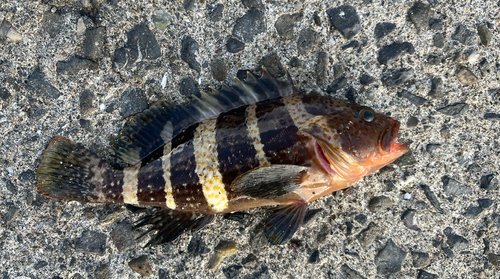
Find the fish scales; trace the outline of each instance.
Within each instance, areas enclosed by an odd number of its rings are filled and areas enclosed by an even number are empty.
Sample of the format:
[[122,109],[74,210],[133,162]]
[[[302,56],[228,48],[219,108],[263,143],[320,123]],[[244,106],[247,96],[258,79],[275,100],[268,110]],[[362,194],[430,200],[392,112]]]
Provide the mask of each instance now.
[[213,220],[213,215],[244,210],[255,207],[280,205],[272,210],[266,224],[265,233],[271,243],[280,244],[288,240],[299,227],[308,203],[330,193],[353,185],[358,179],[383,167],[406,152],[408,146],[396,142],[399,122],[360,105],[327,97],[298,95],[290,80],[282,85],[265,71],[259,80],[251,75],[245,82],[237,80],[232,87],[225,87],[214,95],[205,95],[185,106],[175,106],[162,102],[156,103],[127,123],[120,137],[114,143],[116,154],[131,165],[121,170],[115,169],[81,146],[61,137],[55,137],[46,149],[37,173],[38,188],[43,194],[57,198],[93,202],[126,203],[160,208],[158,212],[145,218],[139,225],[150,225],[159,232],[149,243],[156,244],[173,240],[186,230],[197,230]]

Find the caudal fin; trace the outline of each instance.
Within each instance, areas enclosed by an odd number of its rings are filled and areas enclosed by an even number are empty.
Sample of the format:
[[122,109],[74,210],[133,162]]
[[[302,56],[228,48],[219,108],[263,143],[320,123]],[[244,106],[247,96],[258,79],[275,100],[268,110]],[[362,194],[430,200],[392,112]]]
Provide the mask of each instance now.
[[102,190],[111,183],[110,179],[116,179],[116,175],[112,169],[105,163],[92,153],[81,145],[73,142],[63,137],[56,136],[52,140],[45,151],[37,172],[37,189],[44,195],[55,198],[91,202],[118,202],[113,198],[119,198],[119,191],[113,187],[109,187],[106,192]]

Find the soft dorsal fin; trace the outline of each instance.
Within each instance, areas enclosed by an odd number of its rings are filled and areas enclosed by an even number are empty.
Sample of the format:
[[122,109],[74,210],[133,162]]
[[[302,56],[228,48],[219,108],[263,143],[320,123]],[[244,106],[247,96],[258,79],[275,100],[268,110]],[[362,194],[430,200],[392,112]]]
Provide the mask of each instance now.
[[289,95],[296,93],[296,89],[293,85],[287,72],[288,81],[282,84],[272,76],[263,68],[261,77],[257,78],[247,71],[247,78],[244,82],[236,78],[232,86],[224,85],[221,90],[211,94],[204,94],[200,97],[194,97],[187,105],[178,105],[163,101],[156,102],[147,109],[131,118],[124,126],[119,136],[111,142],[118,157],[128,164],[134,164],[155,152],[184,129],[194,124],[239,107],[261,101]]

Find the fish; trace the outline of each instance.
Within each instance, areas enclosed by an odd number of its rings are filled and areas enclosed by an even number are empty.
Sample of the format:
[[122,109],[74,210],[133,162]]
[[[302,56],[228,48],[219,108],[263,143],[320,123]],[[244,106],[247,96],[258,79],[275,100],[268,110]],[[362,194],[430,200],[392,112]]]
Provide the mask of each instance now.
[[196,96],[187,104],[181,105],[165,101],[155,102],[147,109],[129,119],[118,136],[110,141],[116,156],[127,165],[123,168],[115,168],[81,145],[60,136],[55,136],[46,147],[37,170],[37,189],[42,194],[53,198],[85,202],[127,204],[158,208],[138,221],[136,228],[149,227],[145,234],[155,231],[147,245],[156,245],[172,241],[187,231],[196,232],[212,222],[216,215],[236,212],[264,206],[270,210],[264,222],[264,233],[271,244],[280,245],[290,240],[303,221],[308,204],[317,199],[353,185],[358,180],[389,164],[408,151],[408,144],[397,142],[400,122],[365,106],[332,97],[301,94],[288,73],[285,80],[278,80],[263,67],[261,77],[249,73],[244,81],[236,78],[231,86],[223,84],[220,90]]

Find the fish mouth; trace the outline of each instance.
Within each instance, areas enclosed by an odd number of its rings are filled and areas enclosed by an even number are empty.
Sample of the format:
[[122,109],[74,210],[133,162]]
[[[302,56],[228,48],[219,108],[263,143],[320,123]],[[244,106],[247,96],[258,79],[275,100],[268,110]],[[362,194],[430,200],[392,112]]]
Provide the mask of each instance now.
[[357,179],[365,175],[366,173],[365,169],[343,153],[340,149],[331,148],[328,143],[323,141],[319,139],[316,139],[314,145],[315,149],[316,157],[319,162],[320,167],[330,176],[339,176],[343,178]]
[[408,147],[406,143],[401,143],[397,142],[396,143],[400,127],[400,121],[393,120],[386,128],[381,134],[379,138],[379,150],[382,155],[386,155],[394,153],[398,154],[402,154],[408,151]]

